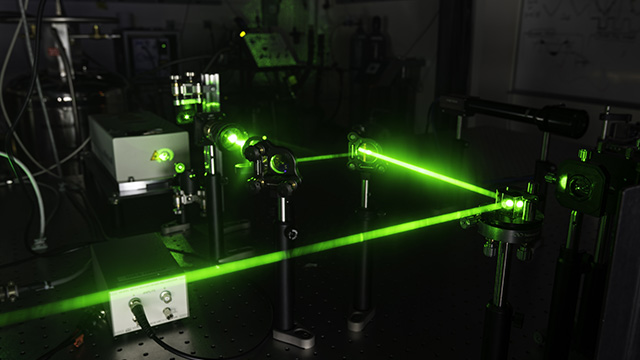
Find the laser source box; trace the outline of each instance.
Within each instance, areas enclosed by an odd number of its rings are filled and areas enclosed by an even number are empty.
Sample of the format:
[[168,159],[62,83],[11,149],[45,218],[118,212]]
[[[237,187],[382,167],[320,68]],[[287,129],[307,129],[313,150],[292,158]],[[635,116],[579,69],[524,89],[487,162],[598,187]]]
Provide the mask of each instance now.
[[97,114],[89,116],[89,124],[92,143],[92,151],[99,160],[118,183],[144,181],[152,181],[170,178],[175,174],[175,165],[180,162],[189,168],[189,141],[188,132],[150,112],[115,114]]
[[140,299],[150,324],[153,326],[188,317],[189,313],[188,298],[185,274],[164,245],[161,237],[155,233],[111,240],[101,243],[92,245],[91,250],[94,273],[99,291],[107,291],[109,300],[108,310],[114,336],[120,335],[140,329],[129,307],[129,301],[134,298]]

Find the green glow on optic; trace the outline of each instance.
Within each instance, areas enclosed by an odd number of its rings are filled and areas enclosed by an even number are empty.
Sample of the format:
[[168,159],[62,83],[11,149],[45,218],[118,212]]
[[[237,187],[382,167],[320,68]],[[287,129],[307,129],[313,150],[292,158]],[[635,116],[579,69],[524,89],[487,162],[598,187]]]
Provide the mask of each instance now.
[[559,181],[560,188],[564,191],[566,188],[568,179],[568,175],[564,174],[565,175],[562,175]]
[[509,209],[513,208],[514,204],[514,201],[512,199],[508,199],[504,201],[502,207]]
[[236,134],[232,133],[227,138],[228,141],[233,144],[236,144],[238,140],[238,136]]
[[181,99],[180,101],[180,105],[190,105],[199,103],[201,102],[196,99]]
[[178,173],[182,173],[186,170],[186,166],[182,163],[176,163],[174,167],[177,174]]
[[308,162],[333,159],[346,157],[350,154],[346,153],[341,153],[343,154],[337,154],[325,155],[306,157],[296,159],[298,163]]
[[358,148],[358,151],[365,153],[365,154],[373,156],[394,164],[419,173],[448,183],[479,194],[495,199],[495,193],[471,184],[443,175],[434,172],[429,170],[418,167],[384,155],[373,152],[373,151],[362,148]]
[[174,156],[174,152],[170,149],[166,148],[155,150],[150,160],[160,162],[164,162],[172,160]]
[[289,165],[286,161],[284,156],[280,154],[275,154],[277,155],[272,156],[269,162],[270,168],[275,172],[278,174],[284,174],[287,172]]
[[[447,222],[500,209],[500,204],[490,204],[473,208],[440,215],[352,235],[345,236],[330,240],[295,248],[287,252],[282,251],[270,253],[232,262],[186,272],[185,276],[188,283],[202,280],[277,262],[286,259],[301,256],[376,239]],[[16,323],[43,317],[63,312],[71,311],[108,302],[110,290],[58,301],[51,303],[0,314],[0,327]],[[126,288],[143,285],[142,283],[128,286]],[[163,279],[156,279],[155,282]]]
[[516,203],[516,207],[519,209],[523,207],[524,205],[524,201],[522,200],[518,200]]
[[183,118],[186,120],[189,120],[190,119],[190,115],[189,114],[185,114]]

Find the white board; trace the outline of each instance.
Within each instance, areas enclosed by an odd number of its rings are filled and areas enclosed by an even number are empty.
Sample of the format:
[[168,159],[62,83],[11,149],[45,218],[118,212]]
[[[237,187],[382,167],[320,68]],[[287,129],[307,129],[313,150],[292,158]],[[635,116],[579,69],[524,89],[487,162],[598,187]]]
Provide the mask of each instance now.
[[640,0],[523,0],[513,88],[514,92],[529,92],[593,100],[603,103],[622,103],[640,105]]

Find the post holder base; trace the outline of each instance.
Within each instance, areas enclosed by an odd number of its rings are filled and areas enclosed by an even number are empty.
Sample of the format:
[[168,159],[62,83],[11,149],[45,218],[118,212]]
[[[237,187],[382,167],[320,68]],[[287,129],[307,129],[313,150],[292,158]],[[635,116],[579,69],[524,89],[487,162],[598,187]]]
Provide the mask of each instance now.
[[364,329],[373,318],[375,314],[375,309],[376,308],[364,311],[360,311],[354,310],[349,317],[347,321],[347,327],[349,331],[356,332],[360,332],[364,330]]
[[273,339],[282,342],[304,349],[312,348],[315,344],[315,335],[311,332],[299,326],[295,326],[292,330],[281,330],[273,329]]

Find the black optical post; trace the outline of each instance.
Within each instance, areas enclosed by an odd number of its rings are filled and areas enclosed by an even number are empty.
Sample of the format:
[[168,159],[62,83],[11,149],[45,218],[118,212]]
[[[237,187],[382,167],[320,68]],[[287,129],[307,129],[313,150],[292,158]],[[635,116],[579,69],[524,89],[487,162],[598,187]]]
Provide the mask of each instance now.
[[[348,134],[349,146],[349,157],[347,165],[350,170],[359,171],[361,179],[361,190],[360,205],[356,212],[357,217],[360,222],[362,233],[370,230],[371,222],[375,220],[377,214],[369,207],[370,185],[371,173],[380,173],[386,171],[386,163],[374,157],[368,157],[357,149],[361,148],[380,152],[380,146],[373,140],[361,137],[358,133],[352,132]],[[372,253],[372,243],[365,241],[359,245],[359,250],[355,264],[355,290],[352,311],[347,320],[347,329],[354,332],[361,332],[373,318],[375,314],[372,298],[372,272],[373,266]]]
[[283,253],[285,258],[277,263],[276,303],[274,307],[274,318],[273,339],[305,349],[312,348],[315,344],[315,335],[295,322],[294,309],[293,259],[289,257],[294,242],[298,237],[299,233],[291,221],[289,201],[291,197],[301,182],[301,178],[297,171],[296,161],[291,152],[287,149],[275,146],[267,140],[256,141],[248,140],[243,153],[246,158],[254,164],[254,176],[249,180],[250,188],[256,193],[266,188],[276,201],[277,215],[274,225],[277,251]]
[[581,276],[581,258],[579,252],[579,246],[583,217],[583,213],[572,209],[566,243],[560,250],[556,265],[548,322],[547,335],[545,345],[545,359],[565,359],[569,358],[570,349]]
[[204,144],[205,163],[206,195],[207,212],[206,210],[209,235],[209,258],[216,263],[220,262],[224,255],[223,233],[224,229],[223,220],[222,183],[222,153],[214,144]]

